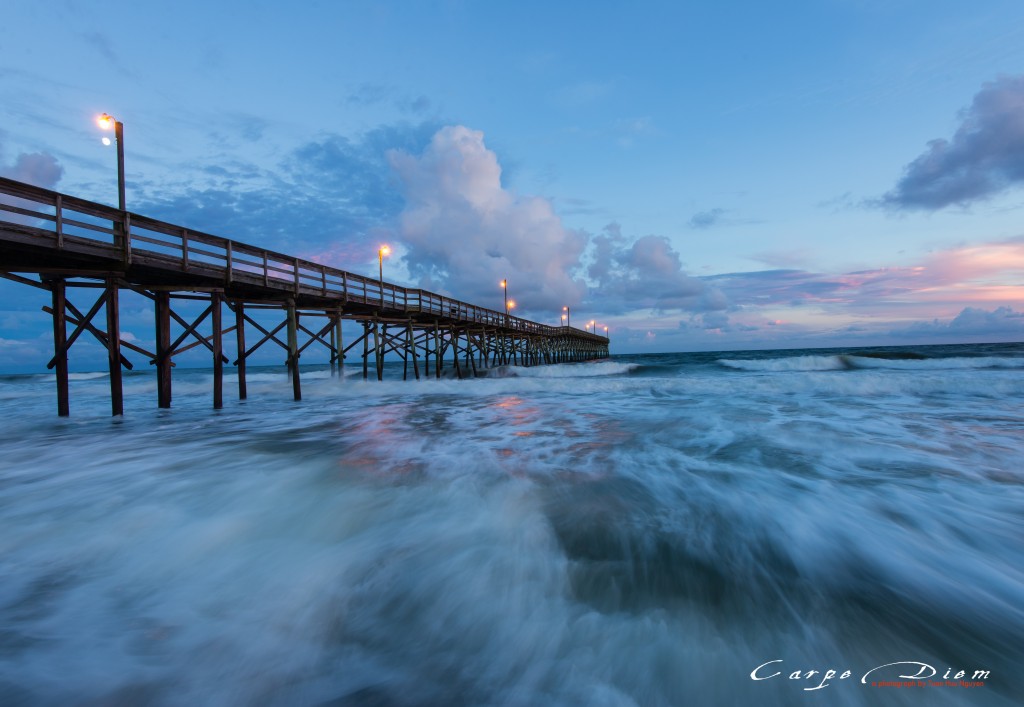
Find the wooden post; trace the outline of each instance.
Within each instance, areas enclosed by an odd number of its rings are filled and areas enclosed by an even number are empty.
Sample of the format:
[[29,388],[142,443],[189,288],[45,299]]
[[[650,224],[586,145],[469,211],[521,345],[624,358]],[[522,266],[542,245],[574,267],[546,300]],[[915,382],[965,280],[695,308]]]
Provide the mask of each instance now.
[[118,416],[123,415],[123,393],[121,363],[119,320],[119,301],[117,280],[109,277],[106,281],[106,303],[108,360],[110,383],[112,416]]
[[409,357],[411,340],[410,336],[411,332],[411,324],[407,325],[405,340],[403,348],[404,348],[403,357],[403,381],[408,379],[407,372],[408,374],[408,361]]
[[462,376],[461,369],[459,363],[459,351],[458,340],[459,336],[457,331],[453,326],[450,330],[450,339],[453,349],[453,363],[457,378],[461,380]]
[[214,363],[213,396],[213,409],[221,409],[223,405],[223,353],[222,306],[223,294],[219,292],[213,292],[211,296],[212,312],[212,343]]
[[330,365],[331,377],[334,378],[337,374],[337,360],[339,353],[339,349],[337,339],[337,334],[335,326],[336,321],[333,315],[328,313],[331,322],[329,346],[330,348]]
[[57,193],[55,204],[55,227],[57,239],[57,244],[58,250],[62,250],[64,246],[62,195]]
[[170,408],[172,397],[170,335],[170,292],[156,292],[154,300],[155,310],[156,344],[156,356],[158,404],[158,408]]
[[443,363],[443,351],[441,350],[439,328],[437,322],[434,323],[434,345],[436,377],[437,379],[441,378]]
[[288,356],[288,365],[291,376],[294,400],[301,401],[301,386],[298,362],[299,358],[297,333],[298,329],[298,314],[296,310],[296,305],[294,300],[288,300],[287,307],[287,334]]
[[[377,378],[378,382],[383,380],[383,352],[381,338],[386,335],[386,323],[381,329],[379,322],[375,321],[373,329],[375,356]],[[380,328],[380,336],[377,334]]]
[[56,279],[51,283],[54,343],[58,409],[58,415],[62,417],[69,417],[69,380],[67,346],[66,315],[66,284],[64,279]]
[[411,323],[408,324],[408,339],[413,362],[414,375],[416,380],[420,379],[416,347],[415,332]]
[[237,367],[239,399],[244,401],[247,397],[246,370],[246,348],[244,328],[245,317],[244,312],[244,303],[238,300],[235,304],[236,336],[236,344],[238,352],[237,357]]
[[340,381],[343,382],[345,377],[344,360],[344,354],[342,320],[340,312],[335,314],[336,346],[336,356],[338,365]]
[[368,380],[369,333],[370,326],[369,322],[365,321],[362,323],[364,328],[363,343],[363,379]]
[[467,365],[467,370],[472,372],[472,377],[476,378],[477,372],[476,357],[472,355],[471,347],[472,343],[471,335],[467,332],[467,347],[466,351]]

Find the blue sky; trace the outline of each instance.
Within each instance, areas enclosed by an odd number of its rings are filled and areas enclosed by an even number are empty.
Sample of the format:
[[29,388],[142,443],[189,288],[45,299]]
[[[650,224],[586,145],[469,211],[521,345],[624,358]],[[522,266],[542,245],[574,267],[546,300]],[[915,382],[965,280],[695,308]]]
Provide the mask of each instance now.
[[[522,315],[555,323],[563,305],[572,305],[575,325],[594,319],[611,328],[614,352],[1024,340],[1024,4],[1016,1],[834,0],[765,2],[142,2],[116,7],[107,2],[6,0],[0,41],[0,174],[106,203],[116,203],[115,151],[102,147],[94,116],[106,110],[124,122],[129,209],[367,274],[376,271],[376,248],[384,241],[396,248],[385,269],[387,278],[500,308],[499,279],[507,278]],[[49,324],[35,293],[7,282],[0,285],[0,355],[12,362],[45,345]],[[152,327],[140,312],[136,337],[145,341]]]

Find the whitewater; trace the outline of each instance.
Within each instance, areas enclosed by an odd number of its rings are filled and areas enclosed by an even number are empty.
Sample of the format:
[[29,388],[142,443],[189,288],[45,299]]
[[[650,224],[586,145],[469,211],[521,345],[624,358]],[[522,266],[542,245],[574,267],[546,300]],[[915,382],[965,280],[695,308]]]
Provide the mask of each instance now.
[[1017,705],[1024,693],[1024,344],[1001,344],[856,350],[808,350],[615,356],[602,362],[494,370],[475,380],[401,381],[401,368],[385,372],[385,382],[363,381],[354,366],[341,381],[322,366],[303,370],[303,401],[294,403],[284,371],[271,367],[250,373],[248,401],[234,400],[229,376],[223,410],[212,410],[210,372],[175,369],[173,408],[159,411],[152,372],[125,375],[125,416],[109,417],[108,379],[102,371],[72,374],[70,419],[57,418],[53,375],[0,375],[0,705],[921,705]]

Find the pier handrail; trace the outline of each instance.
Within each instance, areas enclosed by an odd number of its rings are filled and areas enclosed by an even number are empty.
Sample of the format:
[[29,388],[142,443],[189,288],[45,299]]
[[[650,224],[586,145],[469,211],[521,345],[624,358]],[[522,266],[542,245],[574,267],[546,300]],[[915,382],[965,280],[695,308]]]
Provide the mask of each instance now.
[[0,176],[0,225],[6,231],[22,233],[35,244],[41,243],[57,250],[72,250],[118,260],[126,267],[139,263],[222,278],[225,284],[240,282],[262,286],[282,294],[313,295],[336,299],[342,304],[350,302],[379,307],[381,312],[424,313],[451,320],[548,336],[567,334],[605,343],[607,338],[574,328],[546,325],[421,289],[408,288],[267,249],[133,213]]

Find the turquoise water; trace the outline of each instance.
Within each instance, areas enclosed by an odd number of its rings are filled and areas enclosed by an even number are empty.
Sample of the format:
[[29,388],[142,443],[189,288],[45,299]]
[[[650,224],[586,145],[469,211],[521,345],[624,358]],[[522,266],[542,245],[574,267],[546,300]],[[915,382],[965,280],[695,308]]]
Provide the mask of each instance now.
[[[228,380],[224,410],[212,411],[209,372],[175,370],[173,409],[159,411],[151,372],[125,377],[125,417],[111,420],[105,374],[74,374],[69,419],[59,419],[50,376],[6,376],[0,383],[0,704],[658,705],[759,704],[1018,704],[1024,646],[1024,345],[994,345],[857,351],[792,351],[619,356],[603,362],[495,371],[481,380],[361,381],[354,369],[343,382],[321,368],[303,371],[303,402],[295,403],[283,372],[269,368],[250,375],[248,401],[233,400]],[[945,686],[960,671],[978,687]],[[917,674],[914,689],[890,687]]]

